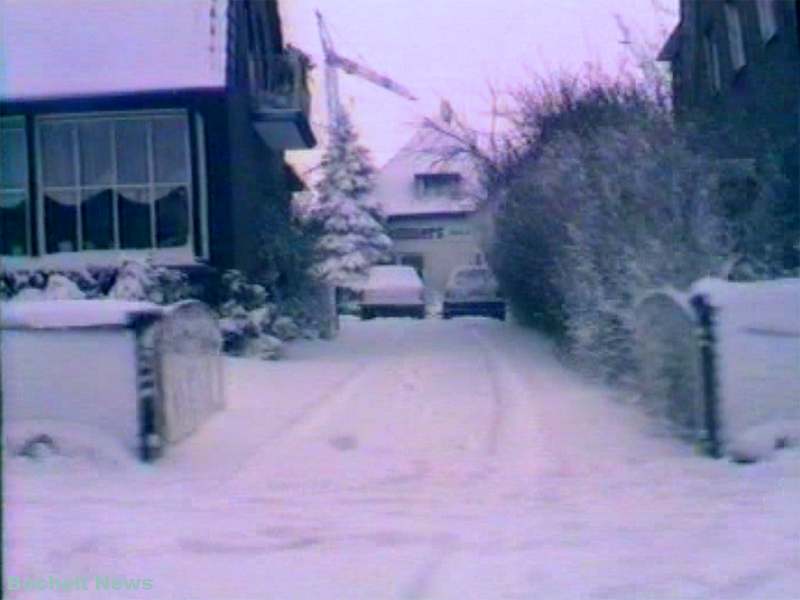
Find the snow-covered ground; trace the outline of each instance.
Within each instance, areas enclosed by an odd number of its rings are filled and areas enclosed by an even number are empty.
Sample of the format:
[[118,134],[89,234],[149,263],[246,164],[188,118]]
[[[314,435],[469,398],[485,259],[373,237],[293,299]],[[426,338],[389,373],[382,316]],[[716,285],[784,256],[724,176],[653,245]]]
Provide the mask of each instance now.
[[76,451],[42,460],[6,459],[4,471],[4,578],[39,579],[42,591],[6,591],[6,598],[135,598],[216,600],[567,599],[796,599],[800,591],[800,451],[784,450],[763,463],[741,466],[696,456],[689,447],[659,434],[637,409],[612,401],[610,392],[585,384],[559,366],[544,341],[512,325],[485,320],[405,320],[344,321],[342,335],[335,341],[297,342],[282,363],[231,359],[227,364],[228,408],[157,464],[148,467],[129,460],[109,441],[98,440],[87,450],[80,432],[70,431]]

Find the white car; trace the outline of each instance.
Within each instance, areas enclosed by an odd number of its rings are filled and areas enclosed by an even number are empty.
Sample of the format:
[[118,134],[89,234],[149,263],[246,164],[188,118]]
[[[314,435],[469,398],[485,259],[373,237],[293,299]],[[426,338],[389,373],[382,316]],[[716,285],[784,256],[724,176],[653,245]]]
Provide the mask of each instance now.
[[423,319],[425,314],[424,286],[415,269],[409,266],[391,265],[382,265],[371,267],[367,281],[361,290],[361,319],[369,319],[379,316],[408,316]]
[[443,319],[449,319],[453,317],[473,315],[490,317],[501,320],[505,320],[506,314],[506,304],[499,292],[499,286],[491,270],[486,267],[474,266],[464,266],[453,271],[446,286],[445,297],[442,310]]

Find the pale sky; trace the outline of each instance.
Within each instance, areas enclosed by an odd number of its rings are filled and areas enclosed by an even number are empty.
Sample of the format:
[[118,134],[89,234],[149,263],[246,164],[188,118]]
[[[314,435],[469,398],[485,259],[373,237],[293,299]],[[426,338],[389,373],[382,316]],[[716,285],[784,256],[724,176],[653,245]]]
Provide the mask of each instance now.
[[[501,91],[522,84],[534,74],[547,76],[561,70],[580,71],[589,63],[598,63],[609,71],[617,71],[622,61],[634,62],[614,17],[618,13],[638,38],[658,46],[677,21],[677,0],[282,0],[281,10],[286,40],[311,55],[317,66],[312,73],[313,127],[322,144],[327,117],[323,81],[324,64],[314,11],[320,9],[328,25],[336,50],[344,56],[363,63],[404,85],[420,99],[414,103],[351,75],[340,73],[340,95],[377,166],[389,159],[413,134],[414,127],[424,116],[438,113],[441,98],[447,98],[459,114],[477,125],[486,125],[490,102],[487,90],[490,83]],[[290,158],[301,170],[319,161],[319,152],[294,153]]]

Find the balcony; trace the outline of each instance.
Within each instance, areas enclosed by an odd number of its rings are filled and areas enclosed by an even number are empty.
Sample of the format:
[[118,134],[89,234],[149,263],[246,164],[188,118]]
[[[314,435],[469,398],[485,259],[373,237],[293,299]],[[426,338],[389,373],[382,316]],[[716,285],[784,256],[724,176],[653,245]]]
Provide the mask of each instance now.
[[249,55],[248,60],[248,70],[253,118],[256,129],[267,145],[277,150],[307,149],[315,145],[316,141],[310,126],[310,95],[307,85],[307,73],[309,69],[309,62],[306,56],[298,50],[290,48],[282,53],[263,56]]

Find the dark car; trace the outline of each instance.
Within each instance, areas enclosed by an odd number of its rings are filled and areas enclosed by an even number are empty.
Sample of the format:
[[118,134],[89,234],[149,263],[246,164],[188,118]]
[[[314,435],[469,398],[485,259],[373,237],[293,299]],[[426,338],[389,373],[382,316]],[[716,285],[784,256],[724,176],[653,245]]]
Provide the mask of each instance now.
[[504,320],[506,315],[506,303],[500,295],[498,283],[490,269],[476,266],[459,267],[453,271],[447,283],[442,311],[442,315],[444,319],[460,316],[484,316]]

